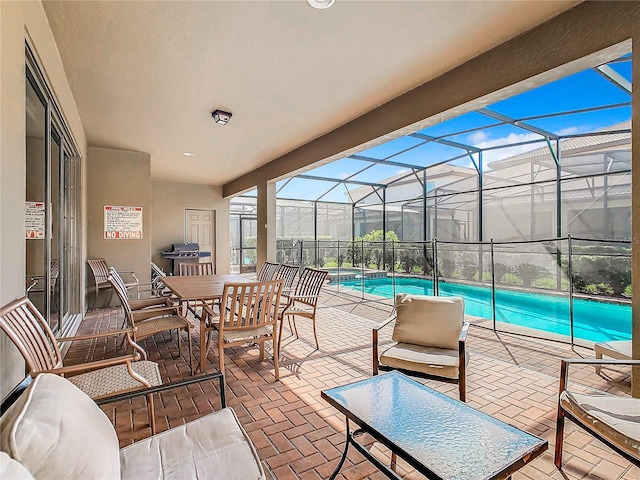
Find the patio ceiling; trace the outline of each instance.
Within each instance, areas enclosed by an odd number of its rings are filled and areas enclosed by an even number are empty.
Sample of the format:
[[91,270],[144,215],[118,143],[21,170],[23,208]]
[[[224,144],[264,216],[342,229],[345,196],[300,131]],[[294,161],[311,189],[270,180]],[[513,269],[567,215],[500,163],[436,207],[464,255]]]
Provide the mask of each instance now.
[[[578,3],[574,1],[538,2],[362,2],[338,0],[332,8],[318,12],[302,0],[285,2],[53,2],[43,2],[76,101],[90,145],[150,152],[152,178],[222,185],[334,129],[385,102],[511,38]],[[213,123],[209,113],[217,108],[233,112],[234,116],[225,128]],[[193,152],[194,157],[184,157],[182,152]]]

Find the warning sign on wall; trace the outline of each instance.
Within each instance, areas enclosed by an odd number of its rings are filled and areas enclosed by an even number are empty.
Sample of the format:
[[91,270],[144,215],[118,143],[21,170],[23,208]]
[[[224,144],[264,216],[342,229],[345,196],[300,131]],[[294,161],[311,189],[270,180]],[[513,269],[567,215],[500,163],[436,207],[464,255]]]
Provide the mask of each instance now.
[[25,236],[26,239],[45,239],[45,202],[31,202],[27,201],[25,204],[25,225],[26,229]]
[[104,206],[104,239],[143,239],[143,211],[142,207],[115,206]]

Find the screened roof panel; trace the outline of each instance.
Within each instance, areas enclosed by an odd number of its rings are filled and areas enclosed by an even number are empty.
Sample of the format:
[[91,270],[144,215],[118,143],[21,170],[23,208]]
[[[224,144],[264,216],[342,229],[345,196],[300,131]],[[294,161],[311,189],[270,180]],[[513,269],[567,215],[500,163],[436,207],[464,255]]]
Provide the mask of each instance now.
[[513,125],[502,125],[500,126],[487,128],[476,132],[446,137],[447,140],[451,140],[460,143],[467,144],[480,149],[484,149],[530,141],[545,139],[542,135],[530,131]]
[[424,140],[411,137],[401,137],[380,145],[358,153],[359,155],[376,159],[383,159],[400,152],[406,149],[424,142]]
[[404,163],[418,167],[424,167],[445,161],[452,158],[465,154],[466,150],[434,142],[428,142],[413,149],[392,158],[393,161]]
[[[374,192],[374,188],[369,186],[349,186],[347,183],[346,187],[352,197],[354,202],[358,202],[372,194]],[[381,200],[377,199],[378,203]]]
[[[616,124],[631,120],[632,111],[630,106],[626,106],[616,108],[585,112],[576,114],[564,115],[527,121],[534,126],[551,132],[558,135],[569,135],[595,132],[605,128],[609,130]],[[624,126],[623,128],[628,128],[628,126]]]
[[343,159],[318,167],[304,173],[304,174],[329,178],[336,179],[344,179],[373,164],[370,162],[347,158],[343,158]]
[[[630,101],[630,96],[597,73],[592,70],[586,70],[558,80],[493,104],[488,108],[517,119],[526,117],[607,105],[626,102]],[[594,95],[595,90],[598,94]]]
[[418,132],[419,133],[435,137],[440,137],[468,130],[485,127],[500,123],[499,121],[476,112],[470,112],[463,115],[429,127]]
[[344,184],[338,184],[337,186],[320,197],[318,199],[321,201],[326,202],[349,203],[353,203]]
[[385,183],[392,177],[410,172],[410,169],[404,169],[398,166],[381,164],[377,164],[349,179],[353,180],[376,183]]
[[282,198],[306,200],[315,200],[331,188],[336,185],[337,182],[332,182],[316,180],[304,179],[295,177],[278,192],[277,196]]

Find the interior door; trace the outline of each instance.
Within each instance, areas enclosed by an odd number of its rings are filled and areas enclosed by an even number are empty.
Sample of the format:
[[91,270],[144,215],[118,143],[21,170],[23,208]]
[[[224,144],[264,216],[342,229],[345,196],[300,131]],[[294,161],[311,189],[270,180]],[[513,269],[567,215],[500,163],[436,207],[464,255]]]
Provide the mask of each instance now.
[[[185,212],[185,243],[198,243],[201,252],[209,252],[211,255],[210,260],[215,264],[215,211],[211,210],[205,210],[187,209]],[[209,258],[204,257],[201,261],[209,261]]]

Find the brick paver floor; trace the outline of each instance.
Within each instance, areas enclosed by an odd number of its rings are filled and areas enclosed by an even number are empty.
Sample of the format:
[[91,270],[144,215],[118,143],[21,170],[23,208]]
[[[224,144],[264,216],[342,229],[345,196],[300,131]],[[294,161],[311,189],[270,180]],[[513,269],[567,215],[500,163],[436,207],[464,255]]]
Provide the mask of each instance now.
[[[327,478],[337,463],[344,445],[344,417],[320,398],[321,390],[369,377],[371,373],[371,328],[391,313],[390,301],[374,301],[336,292],[326,288],[318,312],[319,351],[315,349],[310,322],[298,319],[298,340],[284,326],[280,382],[275,381],[273,365],[266,354],[265,362],[259,363],[257,347],[226,349],[227,404],[234,409],[253,441],[265,468],[273,477],[281,480]],[[560,471],[552,464],[559,368],[561,357],[594,357],[591,350],[503,333],[472,325],[467,344],[471,355],[467,378],[468,404],[515,426],[547,439],[550,445],[546,453],[514,475],[513,479],[640,479],[640,470],[569,422],[565,431],[564,468]],[[156,420],[159,431],[182,424],[219,408],[219,397],[215,383],[203,383],[163,393],[156,401]],[[141,342],[150,359],[159,362],[165,382],[190,375],[184,341],[181,357],[178,353],[175,337],[166,332]],[[150,435],[144,399],[103,407],[115,425],[122,446]],[[570,372],[577,389],[605,391],[628,396],[630,388],[630,370],[621,367],[604,369],[601,377],[594,374],[593,367],[577,367]],[[116,328],[123,323],[120,308],[104,308],[89,312],[81,327],[81,334]],[[117,341],[89,345],[85,342],[72,345],[65,361],[69,364],[115,355]],[[351,448],[339,478],[350,480],[386,478]],[[418,380],[452,397],[457,397],[457,385],[427,380]],[[213,350],[208,353],[208,372],[216,371],[218,355]],[[391,343],[391,327],[381,331],[381,344]],[[198,332],[194,329],[194,355],[198,356]]]

